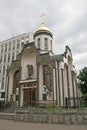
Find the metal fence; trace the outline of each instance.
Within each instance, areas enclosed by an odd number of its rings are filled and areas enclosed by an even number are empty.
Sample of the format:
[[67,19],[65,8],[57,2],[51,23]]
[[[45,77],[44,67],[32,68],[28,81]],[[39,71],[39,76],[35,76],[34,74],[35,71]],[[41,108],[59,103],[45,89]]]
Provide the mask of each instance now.
[[70,108],[74,108],[81,107],[79,108],[83,107],[87,107],[87,99],[83,97],[77,97],[75,98],[65,98],[65,107],[67,108],[72,107]]

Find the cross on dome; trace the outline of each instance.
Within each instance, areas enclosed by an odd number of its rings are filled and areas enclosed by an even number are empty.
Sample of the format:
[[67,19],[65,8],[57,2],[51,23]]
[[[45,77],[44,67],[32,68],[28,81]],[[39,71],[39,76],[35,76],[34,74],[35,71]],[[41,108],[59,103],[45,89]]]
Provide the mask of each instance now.
[[43,13],[42,13],[40,17],[41,17],[41,23],[42,25],[46,22],[44,22],[44,16],[47,14]]

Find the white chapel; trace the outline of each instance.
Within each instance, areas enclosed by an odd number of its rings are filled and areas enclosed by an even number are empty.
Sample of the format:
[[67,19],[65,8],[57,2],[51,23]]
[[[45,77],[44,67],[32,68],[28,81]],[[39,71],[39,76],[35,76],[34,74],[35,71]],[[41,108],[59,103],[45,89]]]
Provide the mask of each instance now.
[[29,105],[42,104],[51,105],[66,106],[66,99],[72,98],[73,99],[78,97],[78,92],[76,78],[76,73],[75,68],[73,64],[73,61],[71,49],[67,46],[65,48],[65,52],[62,54],[54,54],[53,51],[53,43],[55,47],[55,44],[53,40],[53,35],[49,28],[48,28],[43,24],[39,27],[38,27],[34,33],[33,37],[33,41],[26,44],[24,46],[22,50],[19,54],[17,59],[13,61],[12,62],[7,71],[8,80],[7,85],[7,93],[6,97],[7,101],[11,100],[17,103],[20,107],[28,104]]

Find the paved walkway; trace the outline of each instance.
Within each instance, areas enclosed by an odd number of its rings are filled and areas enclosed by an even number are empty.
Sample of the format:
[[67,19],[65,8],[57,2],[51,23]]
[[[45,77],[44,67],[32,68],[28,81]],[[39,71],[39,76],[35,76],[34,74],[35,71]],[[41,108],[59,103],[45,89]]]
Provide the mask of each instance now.
[[15,115],[15,113],[8,113],[0,112],[0,115]]
[[66,125],[52,124],[48,124],[34,123],[30,123],[26,122],[28,123],[21,122],[17,122],[10,120],[1,120],[0,118],[0,130],[87,130],[87,125]]

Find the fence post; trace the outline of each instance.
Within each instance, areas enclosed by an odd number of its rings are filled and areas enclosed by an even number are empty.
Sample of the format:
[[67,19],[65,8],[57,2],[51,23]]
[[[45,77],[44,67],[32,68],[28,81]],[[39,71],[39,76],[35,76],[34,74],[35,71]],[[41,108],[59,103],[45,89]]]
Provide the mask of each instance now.
[[65,99],[65,107],[68,108],[68,100],[66,96]]

